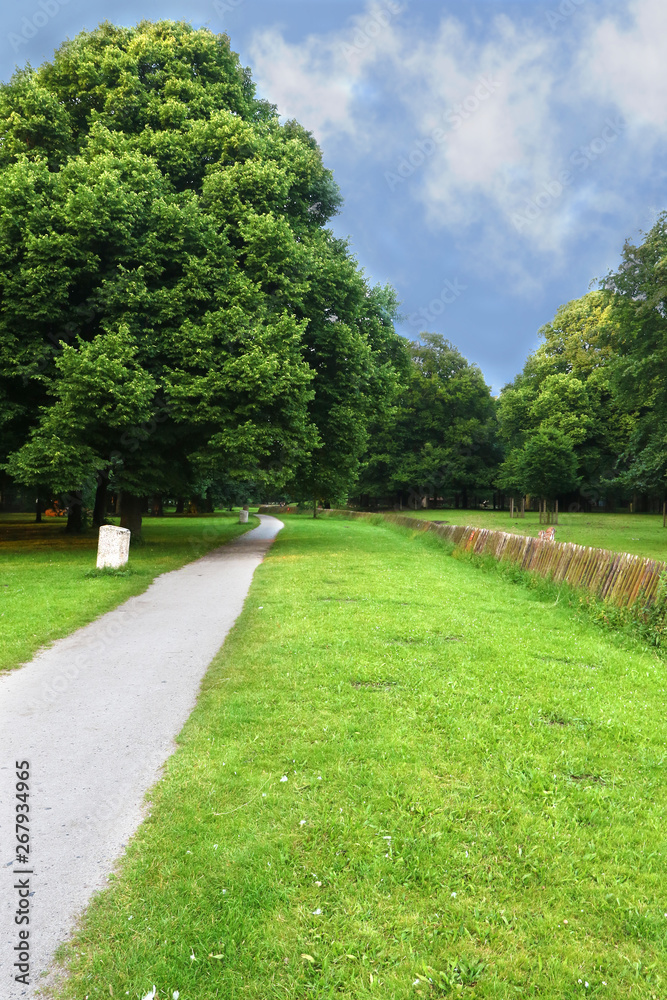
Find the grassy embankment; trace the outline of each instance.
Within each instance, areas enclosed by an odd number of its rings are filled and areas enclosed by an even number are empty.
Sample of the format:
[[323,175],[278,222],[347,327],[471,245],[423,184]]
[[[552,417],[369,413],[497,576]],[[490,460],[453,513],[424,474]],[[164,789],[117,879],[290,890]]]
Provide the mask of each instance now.
[[143,527],[144,544],[131,548],[128,573],[94,575],[96,559],[97,532],[91,531],[80,536],[68,536],[63,533],[64,522],[50,520],[38,525],[30,522],[27,517],[5,515],[0,518],[0,670],[15,667],[28,659],[43,645],[72,632],[132,596],[143,592],[157,575],[178,568],[246,530],[246,526],[239,525],[237,512],[197,517],[172,517],[145,519]]
[[[556,540],[560,542],[572,542],[582,545],[619,551],[667,561],[667,528],[662,528],[662,515],[620,513],[616,514],[595,513],[591,514],[561,512],[556,530]],[[433,520],[441,520],[451,524],[461,524],[520,534],[529,534],[535,536],[544,525],[540,525],[538,512],[528,512],[523,519],[510,519],[508,511],[461,510],[448,508],[441,510],[394,511],[409,517]]]
[[603,633],[554,600],[548,588],[508,586],[501,576],[447,556],[437,538],[359,522],[290,517],[253,582],[246,606],[204,682],[203,693],[161,781],[152,792],[152,814],[140,829],[109,889],[95,900],[69,953],[73,973],[61,996],[72,998],[144,997],[155,984],[158,998],[188,1000],[445,997],[457,992],[480,998],[664,998],[667,984],[667,805],[664,659]]

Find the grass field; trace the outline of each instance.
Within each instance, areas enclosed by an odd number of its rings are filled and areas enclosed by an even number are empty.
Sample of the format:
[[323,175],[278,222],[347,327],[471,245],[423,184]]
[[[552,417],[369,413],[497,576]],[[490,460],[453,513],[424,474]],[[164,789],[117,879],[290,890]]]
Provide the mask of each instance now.
[[37,525],[30,516],[0,516],[0,670],[15,667],[28,659],[43,645],[70,633],[132,596],[144,591],[158,574],[181,566],[248,529],[238,524],[238,512],[196,517],[172,517],[145,519],[143,527],[144,544],[131,549],[128,574],[87,576],[96,566],[97,531],[75,536],[65,536],[63,520],[49,520]]
[[257,572],[244,610],[207,676],[199,702],[152,797],[151,815],[139,830],[108,890],[96,897],[68,954],[72,974],[59,996],[70,998],[144,997],[156,985],[156,998],[189,1000],[448,997],[665,998],[667,986],[667,826],[665,662],[574,617],[547,588],[510,586],[498,574],[449,557],[437,538],[359,522],[289,516],[270,553]]
[[[633,553],[643,556],[667,561],[667,528],[662,528],[662,515],[620,513],[616,514],[559,513],[559,523],[556,528],[556,540],[562,542],[574,542],[581,545]],[[535,536],[544,525],[540,525],[538,512],[528,512],[523,519],[510,519],[508,511],[496,511],[445,509],[441,510],[405,510],[395,512],[406,516],[424,519],[445,521],[451,524],[461,524]]]

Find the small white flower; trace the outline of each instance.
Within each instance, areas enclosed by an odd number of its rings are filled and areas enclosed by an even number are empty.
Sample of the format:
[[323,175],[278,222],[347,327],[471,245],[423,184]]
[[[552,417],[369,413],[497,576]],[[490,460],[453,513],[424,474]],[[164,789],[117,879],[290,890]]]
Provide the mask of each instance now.
[[195,957],[195,956],[193,949],[190,956],[190,960],[192,961],[196,960]]
[[133,919],[133,916],[131,915],[127,917],[128,921]]
[[266,797],[266,793],[262,793],[262,797]]
[[283,782],[287,782],[288,780],[288,779],[286,775],[283,775],[280,780],[281,784]]
[[259,606],[258,609],[261,610],[263,609],[263,606]]
[[304,819],[302,819],[299,825],[302,826],[306,824],[306,820]]
[[465,851],[465,856],[467,857],[469,856],[469,852],[467,851]]
[[582,981],[579,977],[578,982],[578,983],[582,983]]
[[584,984],[585,988],[589,988],[589,984],[588,982],[584,982]]
[[452,898],[456,898],[457,893],[456,892],[452,892],[451,895]]
[[602,981],[602,985],[606,985],[605,986],[608,984],[604,981]]
[[154,1000],[157,990],[156,992],[156,987],[154,984],[152,991],[150,991],[141,999],[144,1000]]
[[192,854],[192,853],[189,849],[188,851],[187,849],[186,854]]
[[312,911],[313,915],[320,915],[322,912],[321,908],[318,908],[314,911]]
[[223,894],[227,892],[227,890],[223,888],[222,890]]
[[387,835],[388,836],[383,836],[382,839],[389,841],[391,840],[391,836]]
[[318,780],[322,780],[322,777],[320,776],[318,776]]
[[421,980],[417,979],[413,981],[413,986],[415,986],[419,985],[420,981]]
[[218,844],[214,844],[213,847],[214,850],[217,850],[219,845]]
[[180,995],[178,990],[174,991],[173,990],[172,996],[173,1000],[178,1000],[178,999]]

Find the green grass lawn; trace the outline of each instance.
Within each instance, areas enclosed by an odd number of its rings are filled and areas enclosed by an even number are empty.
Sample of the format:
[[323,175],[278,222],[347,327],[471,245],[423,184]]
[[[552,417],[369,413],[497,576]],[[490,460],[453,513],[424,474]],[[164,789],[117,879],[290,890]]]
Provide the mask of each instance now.
[[[667,561],[667,529],[662,527],[662,515],[641,514],[569,513],[559,513],[559,522],[556,528],[556,540],[562,542],[574,542],[581,545],[627,552]],[[440,510],[404,510],[395,512],[406,516],[424,519],[445,521],[451,524],[461,524],[535,536],[544,525],[540,525],[538,512],[527,512],[524,519],[510,519],[508,511],[495,511],[444,509]]]
[[95,899],[68,954],[72,975],[59,996],[70,998],[144,997],[155,983],[158,998],[188,1000],[447,997],[644,998],[664,998],[667,985],[667,805],[664,659],[600,631],[539,589],[507,584],[499,574],[453,558],[436,538],[357,521],[290,517],[255,577],[244,610],[207,675],[199,701],[152,796],[151,815],[137,832],[110,887]]
[[64,519],[50,519],[38,525],[29,515],[4,515],[0,517],[0,670],[15,667],[28,659],[43,645],[70,633],[132,596],[143,592],[157,575],[181,566],[248,529],[238,524],[238,512],[196,517],[172,517],[145,519],[143,526],[144,544],[132,548],[128,565],[131,571],[128,575],[86,576],[96,565],[97,532],[91,531],[80,536],[64,535]]

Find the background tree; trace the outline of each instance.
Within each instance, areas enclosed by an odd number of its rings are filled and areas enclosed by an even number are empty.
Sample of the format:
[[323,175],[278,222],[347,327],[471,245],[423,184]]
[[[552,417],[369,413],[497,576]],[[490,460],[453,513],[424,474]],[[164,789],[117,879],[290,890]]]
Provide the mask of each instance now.
[[616,322],[609,344],[614,353],[614,362],[610,373],[619,404],[628,413],[632,413],[632,429],[623,452],[620,480],[625,486],[639,491],[654,492],[664,498],[667,487],[667,314],[667,212],[663,212],[638,246],[628,241],[624,246],[621,265],[601,282],[603,287],[610,294],[609,307]]
[[575,489],[580,484],[577,472],[578,460],[571,439],[560,430],[543,426],[529,436],[521,448],[514,449],[500,467],[496,480],[501,489],[509,493],[515,492],[539,497],[544,500],[554,500],[561,494]]
[[[503,388],[499,401],[500,435],[507,450],[503,473],[497,484],[507,489],[509,470],[520,466],[513,453],[519,454],[536,432],[544,430],[548,440],[555,430],[566,436],[576,457],[577,477],[590,498],[606,495],[615,476],[618,457],[626,447],[632,430],[634,415],[619,401],[613,385],[614,351],[612,344],[618,329],[616,316],[603,292],[595,291],[560,307],[554,319],[539,330],[544,341],[536,351],[528,357],[523,370],[512,383]],[[558,494],[563,495],[571,489],[564,482]]]
[[401,499],[441,496],[445,492],[460,491],[467,505],[467,490],[490,486],[498,459],[495,441],[496,422],[493,399],[479,369],[467,361],[454,346],[438,334],[421,333],[421,343],[405,344],[409,363],[393,411],[389,418],[375,424],[366,462],[357,488],[360,493],[376,499],[394,492]]

